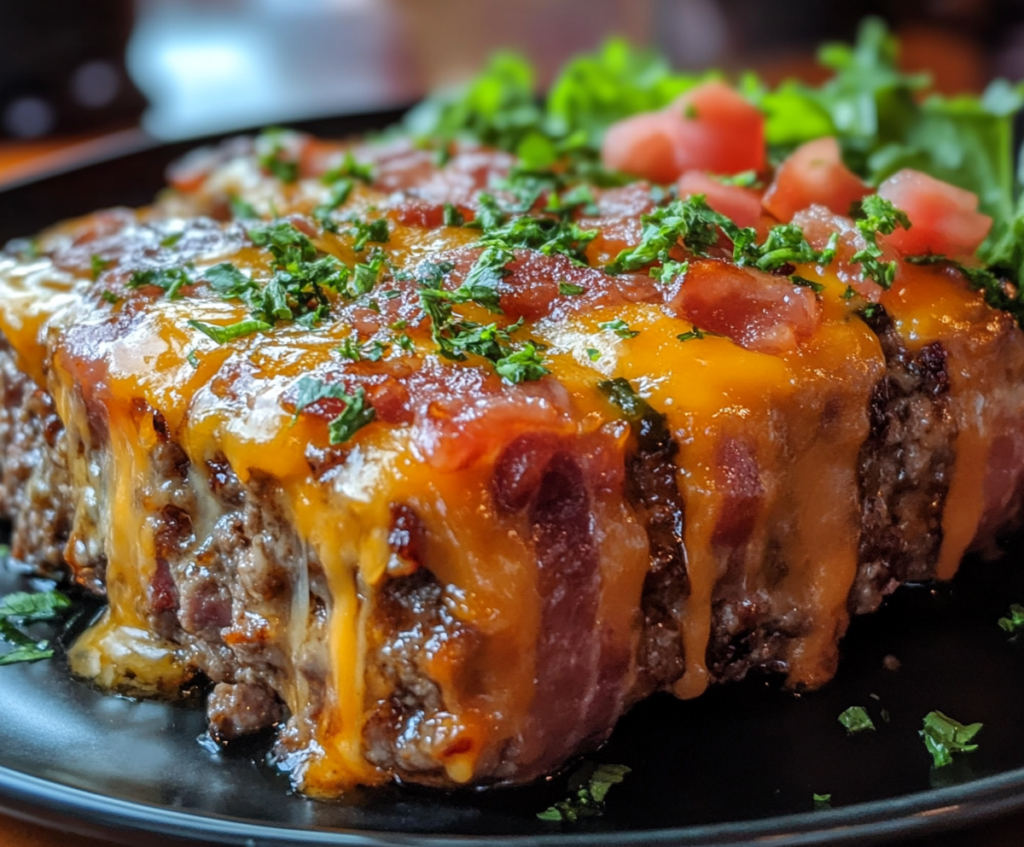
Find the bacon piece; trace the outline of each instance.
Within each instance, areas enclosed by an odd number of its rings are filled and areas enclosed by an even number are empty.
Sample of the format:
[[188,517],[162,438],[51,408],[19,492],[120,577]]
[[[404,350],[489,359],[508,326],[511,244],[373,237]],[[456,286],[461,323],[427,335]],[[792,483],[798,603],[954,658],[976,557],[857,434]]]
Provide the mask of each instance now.
[[721,260],[709,259],[692,261],[682,283],[676,283],[670,293],[669,308],[701,329],[725,335],[747,349],[776,354],[794,350],[800,341],[811,336],[821,321],[821,309],[811,289],[796,286],[786,277],[776,277],[753,269],[737,267]]

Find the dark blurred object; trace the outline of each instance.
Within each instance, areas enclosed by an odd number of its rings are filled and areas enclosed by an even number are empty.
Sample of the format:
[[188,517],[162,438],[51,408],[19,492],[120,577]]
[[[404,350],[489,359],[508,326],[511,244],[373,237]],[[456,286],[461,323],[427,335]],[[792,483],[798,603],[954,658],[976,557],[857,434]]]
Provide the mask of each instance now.
[[146,103],[127,75],[124,62],[125,49],[134,24],[132,0],[6,0],[0,3],[0,135],[15,138],[40,138],[56,134],[93,133],[137,122]]

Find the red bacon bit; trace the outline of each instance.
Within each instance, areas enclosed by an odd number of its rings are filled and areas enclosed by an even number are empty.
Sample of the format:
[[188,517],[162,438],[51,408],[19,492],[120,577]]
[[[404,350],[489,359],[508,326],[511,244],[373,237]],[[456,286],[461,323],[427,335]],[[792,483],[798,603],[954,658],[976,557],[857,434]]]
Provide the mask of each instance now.
[[387,211],[386,216],[395,222],[404,226],[434,229],[442,226],[444,221],[444,205],[411,198],[401,202]]
[[522,433],[537,430],[563,431],[569,427],[571,400],[565,388],[553,380],[543,380],[511,386],[484,368],[448,365],[428,359],[421,369],[410,377],[407,383],[414,417],[413,430],[414,442],[421,453],[432,466],[445,470],[460,470],[487,456],[496,456],[506,444]]
[[796,348],[800,341],[811,336],[821,322],[821,308],[813,292],[806,288],[795,286],[786,278],[773,276],[756,270],[736,267],[724,261],[710,259],[692,262],[684,282],[675,284],[671,293],[670,308],[703,330],[725,335],[747,349],[774,354],[790,351]]
[[506,512],[517,512],[525,508],[540,485],[546,468],[552,457],[562,447],[562,439],[553,433],[531,432],[522,435],[510,442],[500,455],[496,463],[492,480],[492,496],[499,509]]
[[761,480],[754,450],[745,441],[724,435],[716,451],[716,483],[723,496],[723,501],[712,539],[714,545],[737,547],[747,542],[752,535],[757,519],[761,501],[765,493]]
[[765,194],[763,203],[766,210],[782,222],[790,222],[796,213],[815,204],[825,207],[836,214],[848,215],[853,203],[863,198],[869,191],[862,181],[843,164],[839,145],[835,138],[827,137],[808,142],[797,149],[785,160],[776,172],[773,182]]

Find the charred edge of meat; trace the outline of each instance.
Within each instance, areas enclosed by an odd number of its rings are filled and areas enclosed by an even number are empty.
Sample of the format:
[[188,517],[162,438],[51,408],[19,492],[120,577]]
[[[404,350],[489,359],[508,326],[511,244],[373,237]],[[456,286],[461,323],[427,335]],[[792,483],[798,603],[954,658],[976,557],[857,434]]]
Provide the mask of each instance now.
[[858,457],[858,486],[863,509],[857,575],[848,603],[853,614],[875,610],[883,597],[902,582],[932,578],[942,540],[942,516],[951,478],[957,427],[949,408],[949,378],[946,363],[946,352],[940,342],[932,342],[916,353],[908,351],[884,307],[875,305],[859,313],[878,338],[886,363],[886,374],[875,387],[869,403],[870,431]]
[[417,543],[424,533],[417,513],[407,505],[392,506],[390,542],[395,566],[376,589],[368,629],[368,652],[366,666],[367,701],[373,713],[363,728],[364,757],[373,765],[400,773],[415,773],[417,782],[445,783],[444,759],[451,745],[449,733],[452,716],[445,711],[443,696],[430,666],[446,653],[458,667],[458,657],[469,654],[476,642],[475,632],[450,614],[444,602],[445,588],[422,563],[422,546]]
[[631,425],[635,446],[626,459],[626,497],[644,524],[650,547],[650,569],[645,579],[641,602],[644,624],[638,659],[641,676],[640,690],[651,690],[670,684],[681,676],[685,666],[678,624],[679,605],[690,593],[684,537],[684,502],[678,486],[676,458],[680,448],[673,438],[665,417],[635,393],[626,379],[615,379],[601,384],[600,388],[623,413]]

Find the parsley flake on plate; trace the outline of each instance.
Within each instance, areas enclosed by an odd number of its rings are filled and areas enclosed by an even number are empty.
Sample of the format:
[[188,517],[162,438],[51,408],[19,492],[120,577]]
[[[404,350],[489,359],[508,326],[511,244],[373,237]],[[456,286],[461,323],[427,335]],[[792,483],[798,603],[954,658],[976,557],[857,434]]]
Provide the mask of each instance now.
[[[547,809],[537,814],[538,819],[546,821],[574,823],[582,818],[597,817],[603,814],[606,797],[613,786],[622,782],[631,769],[625,765],[601,764],[596,767],[585,781],[581,779],[582,774],[578,774],[569,782],[572,792],[566,800],[556,802]],[[574,782],[577,786],[572,789]]]
[[845,710],[838,716],[838,720],[846,729],[848,734],[852,735],[868,731],[874,731],[876,728],[872,720],[864,707],[858,706],[851,706]]
[[1009,634],[1014,635],[1024,630],[1024,605],[1014,603],[1010,606],[1008,616],[999,618],[997,621],[999,627]]
[[977,749],[978,745],[971,742],[983,727],[982,722],[964,725],[937,710],[927,713],[923,721],[923,727],[919,732],[929,753],[932,755],[934,768],[942,768],[952,763],[953,753],[971,752]]
[[55,654],[50,641],[35,639],[24,631],[25,626],[34,623],[58,620],[71,605],[70,600],[60,591],[52,590],[44,592],[32,593],[21,592],[10,594],[0,599],[0,643],[8,644],[12,649],[0,655],[0,666],[24,662],[31,662],[50,658]]

